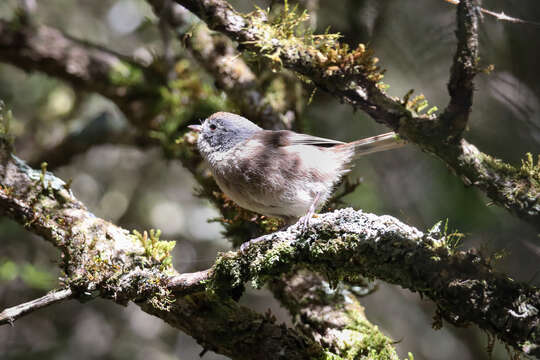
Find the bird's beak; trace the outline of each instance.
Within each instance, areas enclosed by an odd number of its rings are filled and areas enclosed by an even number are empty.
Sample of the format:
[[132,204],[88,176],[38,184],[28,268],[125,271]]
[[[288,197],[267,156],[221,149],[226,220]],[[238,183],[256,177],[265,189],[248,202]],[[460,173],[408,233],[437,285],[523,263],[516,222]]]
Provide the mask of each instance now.
[[202,126],[200,125],[188,125],[187,127],[193,131],[194,131],[198,133],[200,133],[202,129]]

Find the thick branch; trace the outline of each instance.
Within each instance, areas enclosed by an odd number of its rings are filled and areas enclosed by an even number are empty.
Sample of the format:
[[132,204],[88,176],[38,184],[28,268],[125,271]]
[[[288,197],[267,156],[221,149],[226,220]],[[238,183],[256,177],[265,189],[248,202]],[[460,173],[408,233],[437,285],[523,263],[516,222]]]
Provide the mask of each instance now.
[[389,216],[377,216],[350,209],[319,215],[308,232],[303,234],[295,225],[284,231],[265,236],[247,248],[246,252],[228,252],[215,263],[212,284],[219,291],[228,291],[221,287],[240,286],[248,280],[260,285],[269,280],[297,268],[307,268],[330,277],[330,283],[360,275],[377,278],[417,292],[432,299],[437,305],[439,314],[453,324],[462,325],[473,323],[527,354],[540,358],[540,290],[526,284],[516,282],[502,274],[495,273],[482,257],[466,252],[454,252],[448,248],[449,236],[435,231],[425,234]]
[[[340,67],[327,60],[334,54],[329,49],[322,51],[299,38],[289,37],[268,39],[269,25],[258,12],[246,15],[236,12],[226,0],[174,0],[201,18],[211,29],[220,31],[239,42],[244,49],[277,59],[283,67],[293,70],[309,79],[318,87],[327,91],[356,108],[360,108],[373,117],[375,121],[385,124],[397,132],[404,138],[417,145],[423,150],[433,154],[441,159],[462,179],[465,184],[477,186],[498,204],[509,210],[513,214],[540,228],[540,181],[531,175],[515,176],[519,171],[508,171],[508,166],[499,161],[499,166],[492,166],[494,159],[480,152],[472,145],[463,140],[454,143],[447,140],[453,136],[448,131],[448,124],[454,120],[446,117],[443,121],[432,115],[413,115],[401,101],[390,97],[381,90],[375,81],[369,80],[370,73],[346,66],[349,55],[354,58],[352,53],[341,57]],[[474,47],[474,35],[464,35],[469,41],[467,45],[471,51]],[[473,22],[466,26],[467,31],[475,31]],[[473,147],[476,152],[468,152]],[[266,23],[268,27],[260,26]]]
[[26,303],[21,304],[4,310],[0,313],[0,325],[7,324],[13,325],[14,321],[19,318],[27,314],[48,306],[52,305],[56,303],[65,301],[73,297],[72,289],[62,289],[64,290],[55,291],[51,292],[44,296]]
[[441,116],[441,121],[446,125],[449,136],[449,141],[459,140],[466,127],[472,105],[473,99],[474,85],[473,80],[478,70],[478,8],[475,0],[463,0],[458,4],[457,13],[457,21],[458,27],[456,34],[458,41],[457,51],[454,57],[448,89],[451,99],[449,104]]
[[[504,275],[494,272],[486,261],[479,256],[469,252],[453,252],[447,244],[451,237],[436,230],[429,233],[423,233],[389,216],[377,216],[350,209],[320,215],[307,233],[303,233],[295,226],[283,231],[261,237],[244,252],[230,252],[222,255],[206,279],[218,292],[230,292],[232,287],[241,287],[248,280],[260,285],[294,269],[307,268],[330,277],[331,283],[361,275],[378,278],[404,287],[428,297],[437,303],[439,315],[455,325],[474,323],[527,354],[540,358],[540,315],[540,291],[529,285],[516,282]],[[300,283],[297,292],[298,297],[309,296],[309,291],[303,295]],[[294,310],[294,303],[300,303],[299,299],[287,298],[293,305],[287,307]],[[289,285],[277,283],[272,286],[295,286],[294,281]],[[297,308],[298,312],[310,310]]]

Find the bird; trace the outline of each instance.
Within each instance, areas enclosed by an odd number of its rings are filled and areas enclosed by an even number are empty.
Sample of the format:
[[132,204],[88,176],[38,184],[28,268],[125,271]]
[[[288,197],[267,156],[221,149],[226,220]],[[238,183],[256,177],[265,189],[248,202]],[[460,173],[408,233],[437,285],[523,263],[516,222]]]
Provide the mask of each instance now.
[[188,128],[198,133],[197,148],[209,167],[216,182],[225,195],[243,208],[265,216],[283,219],[287,225],[293,224],[302,219],[303,228],[308,227],[313,214],[327,202],[336,186],[345,174],[351,170],[355,159],[361,156],[377,152],[398,148],[406,144],[393,132],[387,133],[347,143],[286,130],[265,130],[244,117],[228,112],[217,112],[207,118],[199,125],[189,125]]

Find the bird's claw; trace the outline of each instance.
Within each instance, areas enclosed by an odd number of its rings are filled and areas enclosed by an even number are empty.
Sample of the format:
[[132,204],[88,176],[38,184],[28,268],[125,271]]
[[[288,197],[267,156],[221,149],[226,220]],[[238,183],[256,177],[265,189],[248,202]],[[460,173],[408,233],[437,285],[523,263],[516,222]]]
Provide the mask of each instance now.
[[311,223],[311,220],[314,214],[313,213],[309,213],[304,216],[300,218],[299,222],[300,226],[299,226],[301,233],[304,233],[308,231],[310,227]]

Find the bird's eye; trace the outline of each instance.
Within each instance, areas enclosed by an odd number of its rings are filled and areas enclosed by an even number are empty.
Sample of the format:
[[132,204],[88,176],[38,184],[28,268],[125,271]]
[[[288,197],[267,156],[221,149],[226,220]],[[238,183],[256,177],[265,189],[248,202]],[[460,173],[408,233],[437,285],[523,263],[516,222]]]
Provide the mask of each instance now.
[[211,131],[215,131],[217,128],[218,127],[214,124],[210,124],[209,127]]

